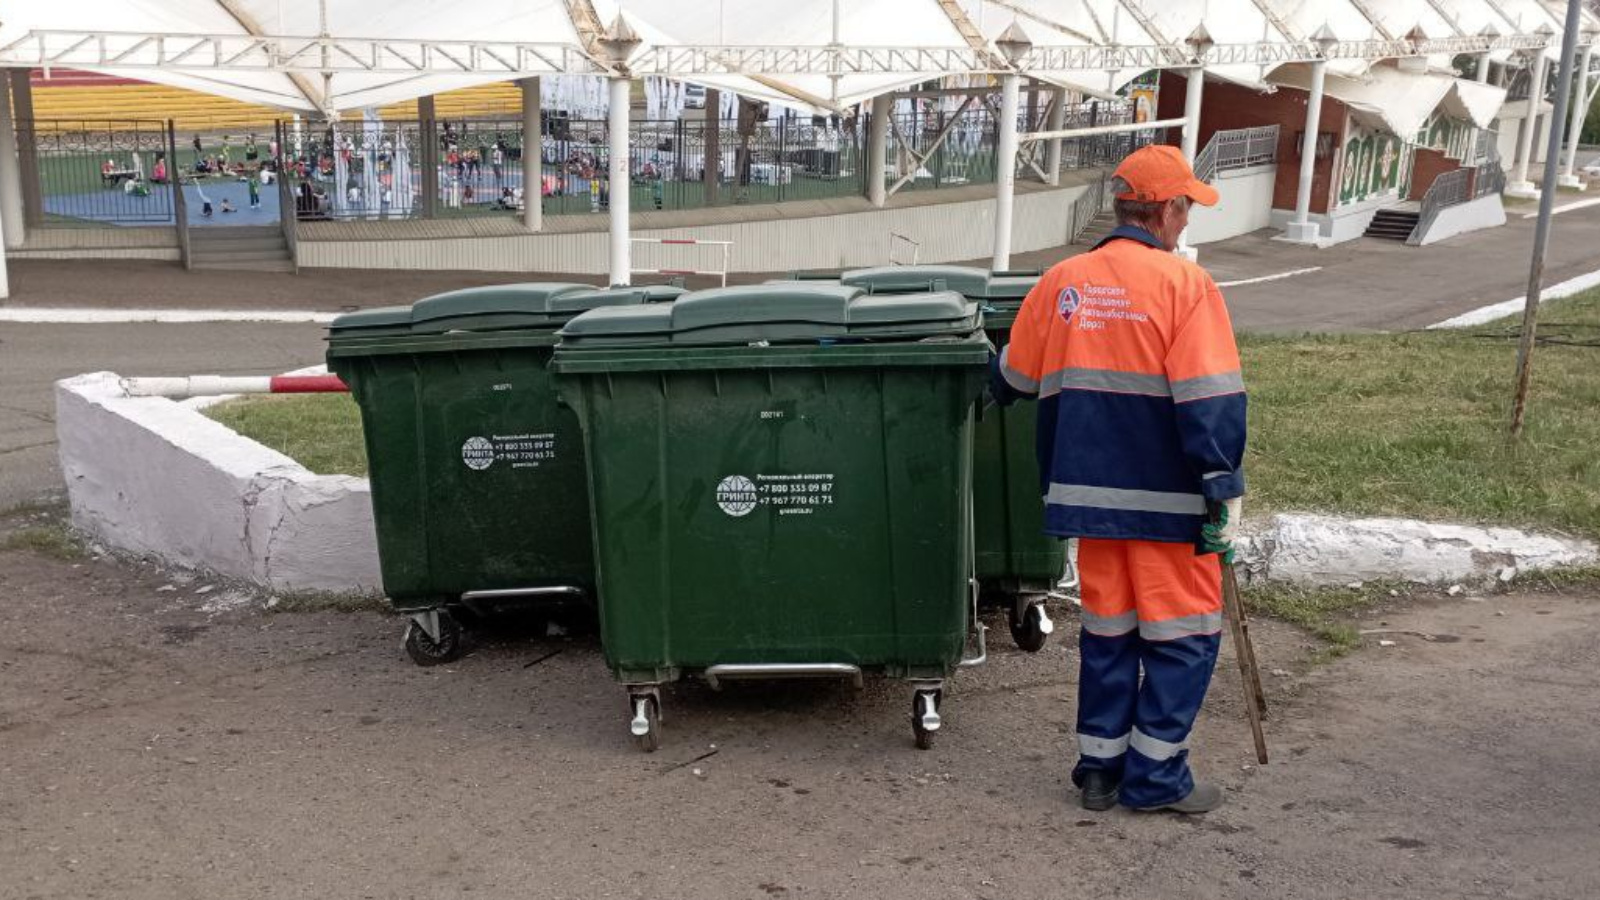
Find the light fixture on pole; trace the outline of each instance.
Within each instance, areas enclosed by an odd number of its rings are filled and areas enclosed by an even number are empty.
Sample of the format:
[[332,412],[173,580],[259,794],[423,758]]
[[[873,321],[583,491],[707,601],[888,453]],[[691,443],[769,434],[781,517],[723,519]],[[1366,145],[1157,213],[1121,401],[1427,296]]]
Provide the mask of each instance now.
[[1215,45],[1215,41],[1201,22],[1187,38],[1183,41],[1190,49],[1191,54],[1190,58],[1192,63],[1198,66],[1204,64],[1204,58]]
[[1017,22],[1013,21],[995,40],[995,44],[1008,64],[1014,67],[1018,67],[1031,51],[1034,44]]
[[1331,51],[1339,44],[1339,40],[1328,24],[1324,23],[1308,38],[1316,48],[1318,57],[1324,59],[1328,58]]

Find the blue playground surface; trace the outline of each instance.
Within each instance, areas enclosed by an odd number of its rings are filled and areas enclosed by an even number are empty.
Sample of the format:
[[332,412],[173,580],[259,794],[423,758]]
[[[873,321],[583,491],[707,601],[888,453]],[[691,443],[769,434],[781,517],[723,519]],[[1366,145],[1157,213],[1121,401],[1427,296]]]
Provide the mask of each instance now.
[[[118,226],[143,227],[175,224],[168,186],[152,185],[152,196],[140,197],[124,193],[120,188],[99,190],[86,193],[50,195],[43,198],[44,209],[48,213]],[[199,185],[185,184],[183,188],[191,227],[258,225],[275,225],[279,223],[278,185],[274,184],[261,186],[260,208],[249,207],[247,182],[217,179]],[[201,191],[212,201],[214,212],[209,218],[202,215]],[[220,206],[225,198],[236,208],[235,212],[223,213]]]

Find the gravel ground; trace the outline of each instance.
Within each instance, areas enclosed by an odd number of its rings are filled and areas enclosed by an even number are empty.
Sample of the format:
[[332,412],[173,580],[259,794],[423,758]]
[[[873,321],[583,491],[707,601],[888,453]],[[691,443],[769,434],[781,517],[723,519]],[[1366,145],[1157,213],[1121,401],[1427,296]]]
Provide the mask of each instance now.
[[[631,748],[623,691],[609,679],[592,636],[552,637],[526,624],[486,634],[476,652],[447,668],[417,669],[399,649],[400,620],[374,612],[266,612],[257,598],[105,558],[64,561],[26,550],[0,554],[0,868],[1,898],[458,898],[850,898],[1190,897],[1195,898],[1564,898],[1600,896],[1593,850],[1600,825],[1600,783],[1593,778],[1594,723],[1600,716],[1600,605],[1593,596],[1534,594],[1427,603],[1372,613],[1365,625],[1394,630],[1342,662],[1311,668],[1309,639],[1278,623],[1256,623],[1273,706],[1270,766],[1254,766],[1232,661],[1225,657],[1195,740],[1194,766],[1227,787],[1228,806],[1204,818],[1079,810],[1067,786],[1076,657],[1066,641],[1029,656],[997,639],[988,666],[960,673],[946,696],[946,729],[931,752],[912,748],[906,685],[871,681],[862,693],[834,684],[736,685],[721,693],[683,683],[665,694],[665,746],[652,756]],[[1071,609],[1059,609],[1063,634],[1076,633]]]

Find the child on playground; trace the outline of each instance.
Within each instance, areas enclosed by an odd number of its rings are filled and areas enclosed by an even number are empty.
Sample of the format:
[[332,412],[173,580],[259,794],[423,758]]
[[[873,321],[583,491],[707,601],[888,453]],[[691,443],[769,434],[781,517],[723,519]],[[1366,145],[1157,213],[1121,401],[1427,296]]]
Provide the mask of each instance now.
[[249,204],[252,209],[260,208],[261,203],[260,198],[260,188],[261,182],[258,174],[253,173],[249,176],[248,183],[248,188]]

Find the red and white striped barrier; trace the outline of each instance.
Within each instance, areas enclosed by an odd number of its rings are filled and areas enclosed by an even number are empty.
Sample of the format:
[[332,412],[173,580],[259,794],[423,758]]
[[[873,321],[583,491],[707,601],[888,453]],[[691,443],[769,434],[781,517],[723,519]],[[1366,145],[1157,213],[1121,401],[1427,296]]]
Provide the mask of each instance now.
[[663,246],[699,246],[720,247],[722,267],[717,270],[677,268],[630,268],[630,274],[649,274],[674,276],[707,275],[719,277],[721,286],[726,287],[731,253],[732,241],[689,239],[657,239],[631,238],[629,243]]
[[180,398],[242,394],[348,393],[349,389],[338,376],[330,374],[314,375],[238,376],[201,375],[180,377],[123,377],[120,382],[126,396]]

